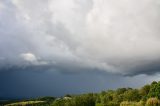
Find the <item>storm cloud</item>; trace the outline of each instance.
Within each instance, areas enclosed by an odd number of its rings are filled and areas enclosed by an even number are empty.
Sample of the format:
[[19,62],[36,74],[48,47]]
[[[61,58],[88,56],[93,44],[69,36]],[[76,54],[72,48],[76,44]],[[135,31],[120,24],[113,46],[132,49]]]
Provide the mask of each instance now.
[[71,73],[87,71],[99,71],[125,75],[154,74],[160,72],[160,20],[160,0],[1,0],[0,3],[0,71],[10,70],[14,68],[30,70],[57,70],[63,72],[71,72]]

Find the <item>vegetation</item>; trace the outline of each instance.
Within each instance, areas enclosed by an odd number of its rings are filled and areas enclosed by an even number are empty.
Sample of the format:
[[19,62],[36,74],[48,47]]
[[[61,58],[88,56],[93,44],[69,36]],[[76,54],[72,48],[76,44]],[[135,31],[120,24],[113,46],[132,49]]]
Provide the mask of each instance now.
[[29,106],[36,105],[42,105],[46,102],[42,101],[23,101],[25,102],[21,102],[13,103],[5,105],[6,106],[28,106],[31,105]]
[[150,85],[148,84],[139,89],[125,88],[119,88],[115,90],[111,90],[103,91],[99,93],[92,93],[77,95],[70,95],[68,94],[63,97],[59,98],[49,97],[43,97],[35,99],[28,100],[14,103],[10,103],[6,105],[2,104],[2,106],[160,106],[160,82],[153,81]]
[[149,98],[146,103],[147,106],[160,106],[160,100],[159,100],[156,98]]

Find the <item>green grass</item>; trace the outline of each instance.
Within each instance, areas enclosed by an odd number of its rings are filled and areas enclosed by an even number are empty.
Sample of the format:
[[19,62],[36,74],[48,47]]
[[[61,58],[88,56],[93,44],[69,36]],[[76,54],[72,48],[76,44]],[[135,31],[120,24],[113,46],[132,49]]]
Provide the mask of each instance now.
[[96,106],[105,106],[103,104],[97,103]]
[[25,105],[29,106],[27,105],[33,105],[45,103],[44,101],[25,101],[21,102],[14,103],[8,104],[3,106],[27,106]]

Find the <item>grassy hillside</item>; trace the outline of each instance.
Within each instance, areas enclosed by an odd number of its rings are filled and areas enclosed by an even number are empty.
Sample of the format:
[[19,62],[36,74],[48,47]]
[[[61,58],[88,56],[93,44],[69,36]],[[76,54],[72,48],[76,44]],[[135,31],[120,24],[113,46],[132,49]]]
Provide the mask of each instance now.
[[20,102],[8,104],[4,105],[6,106],[22,106],[35,105],[41,105],[45,104],[45,101],[22,101],[24,102]]
[[115,90],[111,90],[103,91],[99,93],[91,93],[79,95],[65,95],[65,96],[60,98],[48,97],[39,98],[28,100],[27,100],[16,102],[13,101],[9,103],[1,104],[3,106],[160,106],[160,82],[153,81],[151,84],[146,85],[139,89],[127,88],[119,88]]

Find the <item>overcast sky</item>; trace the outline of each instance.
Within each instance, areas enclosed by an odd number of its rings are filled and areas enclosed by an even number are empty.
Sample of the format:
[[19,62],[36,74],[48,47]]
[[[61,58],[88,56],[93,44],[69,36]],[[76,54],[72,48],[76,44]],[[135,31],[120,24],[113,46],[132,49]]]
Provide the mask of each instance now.
[[0,97],[30,97],[50,95],[51,96],[59,96],[69,93],[100,92],[99,91],[107,89],[114,89],[120,87],[139,87],[154,80],[160,80],[160,20],[160,0],[0,0],[0,84],[1,82],[0,91]]

